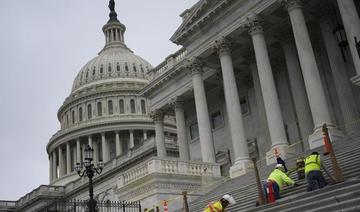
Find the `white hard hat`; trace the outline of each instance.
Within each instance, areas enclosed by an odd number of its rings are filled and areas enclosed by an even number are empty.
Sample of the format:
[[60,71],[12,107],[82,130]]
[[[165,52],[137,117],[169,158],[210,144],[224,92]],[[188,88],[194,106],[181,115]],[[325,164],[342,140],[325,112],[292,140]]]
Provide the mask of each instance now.
[[276,167],[274,168],[284,168],[282,164],[276,164]]
[[236,204],[236,202],[234,198],[230,195],[229,194],[225,194],[222,198],[228,201],[230,205],[235,204]]

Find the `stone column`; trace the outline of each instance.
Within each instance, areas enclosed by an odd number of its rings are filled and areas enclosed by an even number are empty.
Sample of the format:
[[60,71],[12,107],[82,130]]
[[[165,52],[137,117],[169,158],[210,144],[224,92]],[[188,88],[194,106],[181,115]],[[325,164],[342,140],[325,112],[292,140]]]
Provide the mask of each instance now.
[[92,149],[93,147],[92,135],[89,135],[88,138],[88,144]]
[[304,16],[301,7],[301,0],[280,0],[287,8],[290,18],[300,63],[307,92],[308,97],[315,128],[315,132],[309,136],[309,145],[311,149],[318,147],[323,145],[323,141],[321,129],[322,126],[325,122],[331,129],[330,133],[335,140],[341,137],[341,133],[335,130],[335,126],[332,122],[330,114],[322,84],[313,49],[311,44],[309,35]]
[[238,92],[231,56],[231,43],[227,40],[223,38],[223,39],[216,41],[216,47],[218,52],[221,65],[222,74],[223,78],[223,83],[225,98],[227,112],[229,123],[230,133],[234,152],[235,160],[233,165],[230,169],[230,177],[233,178],[247,173],[252,166],[252,162],[250,161],[248,148],[246,138],[243,121],[239,98]]
[[129,136],[130,134],[129,141],[129,147],[130,149],[134,148],[135,144],[134,146],[134,137],[133,130],[129,130]]
[[116,152],[116,156],[120,156],[122,152],[120,140],[119,133],[119,131],[116,131],[115,134],[115,138]]
[[214,144],[210,122],[207,103],[206,96],[203,79],[202,78],[202,74],[203,70],[202,63],[199,59],[194,59],[191,65],[192,78],[194,91],[194,95],[196,110],[197,119],[198,123],[201,152],[203,162],[216,163]]
[[151,116],[155,124],[155,137],[157,152],[157,156],[160,158],[165,158],[166,156],[165,138],[164,133],[164,128],[163,123],[164,115],[162,111],[158,110],[153,112],[152,112]]
[[51,153],[49,153],[49,183],[51,183],[53,179],[53,169],[52,167],[53,163],[53,157]]
[[340,50],[337,42],[332,32],[333,27],[330,26],[332,24],[325,20],[320,23],[321,32],[323,36],[326,49],[329,61],[331,67],[331,71],[334,82],[335,87],[343,118],[346,125],[345,128],[348,135],[353,134],[359,131],[359,126],[358,122],[353,122],[359,119],[359,113],[356,106],[355,99],[352,92],[350,81],[347,76],[346,71],[347,67],[344,61]]
[[354,0],[337,0],[340,12],[343,22],[349,44],[350,50],[355,68],[357,75],[355,76],[351,79],[353,83],[359,86],[360,86],[360,56],[356,48],[355,40],[355,36],[357,38],[357,42],[360,42],[360,19],[355,7]]
[[57,159],[56,152],[57,151],[53,150],[52,155],[52,181],[56,180],[57,178]]
[[62,177],[64,174],[64,161],[62,149],[59,145],[58,149],[59,163],[59,177]]
[[266,157],[267,159],[267,164],[276,162],[275,154],[279,154],[281,157],[286,158],[286,155],[289,150],[282,115],[279,101],[278,96],[276,89],[268,52],[265,41],[263,29],[258,18],[254,17],[249,19],[247,23],[247,27],[249,28],[249,32],[252,37],[256,60],[261,88],[264,101],[265,108],[267,121],[269,129],[270,137],[272,146]]
[[93,146],[92,147],[94,151],[94,163],[96,166],[99,161],[99,148],[98,144],[99,145],[97,141],[93,141],[92,144]]
[[80,138],[77,138],[76,143],[76,162],[81,164],[81,153],[80,142]]
[[108,162],[109,160],[108,145],[106,140],[105,133],[101,133],[101,137],[102,153],[102,159],[104,163]]
[[186,130],[185,118],[183,106],[184,102],[181,98],[182,97],[177,97],[174,102],[174,107],[176,119],[177,135],[177,140],[179,145],[179,149],[180,159],[186,161],[190,160],[190,154],[189,147],[187,139]]
[[70,144],[68,141],[66,144],[66,174],[70,174],[71,172],[71,151]]
[[289,79],[289,83],[291,88],[295,109],[303,142],[303,146],[304,150],[309,150],[309,145],[308,141],[309,135],[311,135],[314,127],[309,104],[307,97],[304,81],[301,72],[301,68],[299,63],[295,44],[292,39],[287,38],[285,42],[282,43],[282,45],[284,52],[286,63]]
[[267,121],[265,107],[259,79],[257,66],[255,61],[251,63],[250,68],[252,72],[253,83],[254,85],[254,89],[256,97],[256,101],[258,109],[257,114],[258,112],[258,126],[260,126],[256,129],[257,135],[257,140],[259,147],[260,145],[265,149],[270,148],[271,146],[270,135],[268,126]]
[[147,130],[143,130],[143,139],[146,140],[147,140]]

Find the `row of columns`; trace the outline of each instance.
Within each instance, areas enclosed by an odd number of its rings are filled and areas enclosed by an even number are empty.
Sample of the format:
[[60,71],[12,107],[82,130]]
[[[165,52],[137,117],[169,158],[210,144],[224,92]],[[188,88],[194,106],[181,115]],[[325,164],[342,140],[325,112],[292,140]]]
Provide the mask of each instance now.
[[[301,133],[303,137],[305,149],[314,148],[322,144],[321,126],[325,123],[331,127],[333,138],[341,135],[332,120],[322,84],[319,71],[303,13],[300,0],[279,0],[287,9],[290,18],[295,43],[291,39],[283,44],[287,68],[289,72],[289,79],[295,102],[295,108],[298,118]],[[258,91],[261,95],[272,149],[267,154],[269,164],[274,150],[285,158],[289,150],[279,101],[262,26],[258,17],[251,17],[245,24],[252,39],[255,54],[256,66],[251,66],[254,75],[259,81]],[[225,99],[229,122],[230,133],[235,155],[235,162],[229,171],[232,178],[245,172],[250,163],[245,133],[232,61],[230,43],[225,38],[216,42],[215,47],[218,52],[223,78]],[[202,63],[199,59],[195,59],[190,66],[192,78],[201,149],[202,161],[212,163],[216,162],[214,146],[202,74]],[[341,108],[346,122],[359,116],[355,103],[351,97],[351,88],[348,84],[346,76],[342,72],[347,68],[339,67],[340,62],[334,62],[342,58],[337,51],[332,49],[326,49],[335,55],[329,54],[329,60],[333,62],[332,69],[334,79],[340,79],[336,84],[337,90],[341,100]],[[175,112],[178,136],[180,157],[189,161],[189,153],[185,130],[184,113],[176,100]],[[163,135],[162,115],[154,117],[156,129],[156,138],[159,157],[166,157],[166,152]],[[323,34],[327,48],[335,48],[336,43],[333,37]],[[322,23],[323,33],[326,27]],[[360,26],[351,26],[360,30]],[[346,2],[338,1],[340,5]]]
[[[93,136],[89,134],[87,143],[82,143],[78,137],[76,140],[75,147],[71,152],[71,142],[66,143],[65,148],[65,156],[63,151],[63,147],[61,146],[55,149],[51,152],[49,157],[50,173],[50,181],[54,180],[72,172],[71,167],[75,167],[76,163],[80,163],[83,162],[84,158],[82,158],[83,154],[81,151],[81,146],[85,147],[87,145],[91,146],[94,150],[94,164],[98,163],[100,159],[99,150],[99,145],[101,145],[102,153],[101,157],[104,164],[110,160],[110,143],[106,139],[105,133],[101,133],[101,139],[100,144],[93,141]],[[120,131],[115,131],[115,151],[116,157],[121,155],[124,151],[122,148],[120,136]],[[129,130],[128,148],[130,149],[134,147],[134,130]],[[147,131],[143,129],[143,140],[147,140]],[[73,155],[73,161],[71,160]]]

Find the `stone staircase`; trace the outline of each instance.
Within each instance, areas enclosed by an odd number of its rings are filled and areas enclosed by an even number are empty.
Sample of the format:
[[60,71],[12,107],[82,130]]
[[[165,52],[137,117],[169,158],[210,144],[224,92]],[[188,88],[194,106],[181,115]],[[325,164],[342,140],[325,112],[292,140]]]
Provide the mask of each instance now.
[[[240,177],[228,181],[213,189],[213,190],[189,204],[189,211],[194,212],[202,212],[202,210],[209,202],[217,200],[225,193],[233,195],[237,203],[226,210],[229,212],[250,211],[329,211],[360,211],[360,140],[358,136],[353,136],[333,144],[337,159],[346,181],[338,184],[330,185],[322,189],[311,192],[306,192],[307,180],[297,180],[296,172],[289,176],[296,181],[299,185],[298,187],[291,187],[285,188],[281,194],[282,198],[275,203],[262,206],[256,208],[257,194],[257,190],[254,173],[252,172]],[[275,165],[263,166],[259,167],[261,179],[266,179],[269,174]],[[332,174],[330,157],[321,155],[323,162]],[[286,161],[292,168],[297,157],[293,157]],[[320,154],[324,148],[318,148],[317,150]],[[324,172],[324,177],[330,182],[329,178]]]

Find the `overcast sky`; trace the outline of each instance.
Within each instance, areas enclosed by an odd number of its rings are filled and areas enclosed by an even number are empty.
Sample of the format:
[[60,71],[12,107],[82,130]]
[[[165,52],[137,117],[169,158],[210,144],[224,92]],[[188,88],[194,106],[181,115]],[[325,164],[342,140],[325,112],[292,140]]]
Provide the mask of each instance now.
[[[49,175],[48,160],[47,154],[45,149],[50,137],[59,129],[59,123],[56,116],[57,111],[65,99],[70,93],[73,80],[83,65],[97,55],[104,45],[104,36],[101,29],[108,19],[108,0],[0,0],[0,171],[0,200],[17,200],[24,195],[42,184],[48,184]],[[128,47],[155,66],[162,62],[166,56],[176,51],[179,47],[168,40],[181,23],[180,13],[195,4],[198,0],[116,0],[116,10],[120,21],[126,25],[125,41]]]

